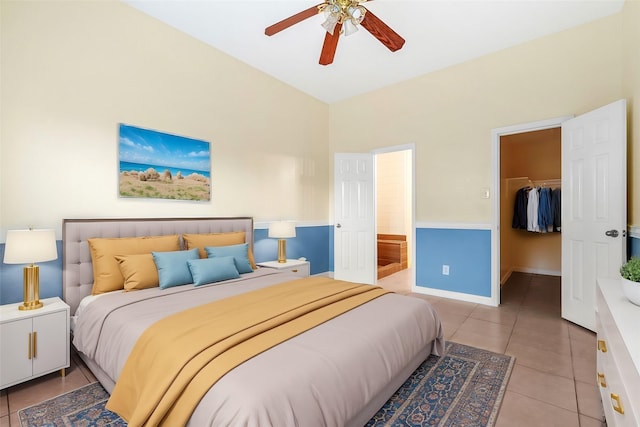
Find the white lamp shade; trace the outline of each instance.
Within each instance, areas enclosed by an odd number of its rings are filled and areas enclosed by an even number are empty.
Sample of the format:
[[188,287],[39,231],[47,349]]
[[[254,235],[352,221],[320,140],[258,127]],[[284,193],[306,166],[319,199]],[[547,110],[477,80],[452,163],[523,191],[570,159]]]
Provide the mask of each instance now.
[[357,25],[351,20],[346,20],[343,25],[345,37],[352,34],[359,30],[358,29]]
[[295,224],[290,221],[278,221],[270,223],[268,231],[268,237],[273,238],[277,238],[281,239],[288,238],[292,238],[296,237],[296,231]]
[[337,15],[331,14],[329,15],[328,15],[326,19],[321,25],[329,34],[333,35],[338,20]]
[[8,230],[7,235],[4,257],[4,263],[9,264],[24,264],[49,261],[57,259],[57,251],[55,235],[55,231],[47,229],[29,230]]

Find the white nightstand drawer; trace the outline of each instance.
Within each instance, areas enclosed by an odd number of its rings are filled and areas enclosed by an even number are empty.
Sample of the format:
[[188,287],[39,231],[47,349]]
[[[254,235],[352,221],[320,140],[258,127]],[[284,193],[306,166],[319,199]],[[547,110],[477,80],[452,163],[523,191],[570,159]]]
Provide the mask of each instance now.
[[298,266],[287,268],[287,270],[298,276],[303,277],[308,277],[310,274],[310,266],[308,262],[304,264],[299,266]]
[[280,263],[276,261],[273,261],[257,263],[258,266],[265,268],[270,268],[290,272],[300,277],[306,277],[310,276],[310,264],[308,261],[294,260],[288,260],[284,263]]

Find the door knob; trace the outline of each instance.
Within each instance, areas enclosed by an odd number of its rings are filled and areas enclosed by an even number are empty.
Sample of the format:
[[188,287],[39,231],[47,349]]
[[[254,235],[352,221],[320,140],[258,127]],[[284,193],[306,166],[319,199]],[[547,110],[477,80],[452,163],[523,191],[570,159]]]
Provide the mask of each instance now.
[[338,223],[336,226],[336,228],[341,228],[341,224]]
[[618,236],[619,234],[618,230],[612,229],[614,230],[609,230],[605,232],[605,235],[610,237],[614,237],[614,238]]

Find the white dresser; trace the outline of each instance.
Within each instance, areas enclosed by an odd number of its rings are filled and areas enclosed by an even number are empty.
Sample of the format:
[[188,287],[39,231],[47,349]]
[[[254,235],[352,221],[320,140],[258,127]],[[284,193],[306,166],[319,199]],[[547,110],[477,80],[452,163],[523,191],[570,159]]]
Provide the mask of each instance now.
[[599,279],[597,293],[597,314],[596,318],[597,340],[597,379],[601,395],[608,427],[624,426],[635,427],[640,426],[640,307],[630,303],[622,293],[620,279]]

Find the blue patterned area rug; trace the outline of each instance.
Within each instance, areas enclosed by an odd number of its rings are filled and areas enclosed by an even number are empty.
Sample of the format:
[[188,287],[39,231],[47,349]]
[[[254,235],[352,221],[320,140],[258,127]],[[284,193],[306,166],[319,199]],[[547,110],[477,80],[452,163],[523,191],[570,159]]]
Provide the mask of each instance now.
[[[449,342],[442,357],[430,356],[410,377],[365,426],[404,426],[471,427],[489,427],[494,425],[515,359],[509,356],[455,343]],[[56,427],[126,427],[126,423],[115,414],[104,408],[109,396],[99,383],[93,383],[19,411],[21,427],[41,426]]]

